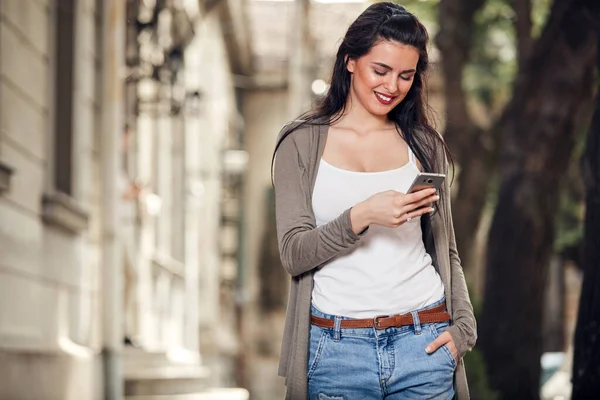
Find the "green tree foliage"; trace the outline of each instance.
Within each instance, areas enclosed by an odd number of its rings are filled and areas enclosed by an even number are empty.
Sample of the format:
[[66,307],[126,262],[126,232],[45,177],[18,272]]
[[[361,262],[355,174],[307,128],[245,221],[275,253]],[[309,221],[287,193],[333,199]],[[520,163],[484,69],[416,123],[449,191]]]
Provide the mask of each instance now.
[[[474,38],[469,64],[465,71],[465,84],[472,103],[472,107],[481,112],[479,120],[485,125],[493,123],[495,119],[499,117],[512,93],[512,85],[517,73],[517,65],[516,58],[517,48],[514,22],[517,17],[511,4],[513,0],[488,0],[485,5],[476,16],[475,21]],[[551,0],[532,0],[532,35],[535,39],[539,35],[548,15]]]
[[479,109],[485,113],[483,122],[485,125],[489,125],[502,109],[510,95],[510,87],[516,73],[516,50],[513,23],[514,13],[507,1],[499,0],[490,0],[476,16],[474,30],[473,43],[469,64],[464,72],[466,89],[471,98],[472,106]]
[[431,37],[437,32],[437,6],[440,0],[398,0],[394,2],[407,8],[411,13],[415,14],[428,29]]
[[[511,4],[511,0],[488,0],[475,19],[474,39],[469,63],[464,72],[465,76],[465,88],[470,97],[469,102],[479,122],[489,125],[499,116],[512,92],[512,83],[516,75],[516,38],[514,24],[515,14]],[[434,37],[438,30],[438,17],[437,6],[440,0],[398,0],[397,3],[402,5],[420,18],[429,30],[431,37]],[[533,37],[538,37],[548,15],[552,0],[532,0]]]

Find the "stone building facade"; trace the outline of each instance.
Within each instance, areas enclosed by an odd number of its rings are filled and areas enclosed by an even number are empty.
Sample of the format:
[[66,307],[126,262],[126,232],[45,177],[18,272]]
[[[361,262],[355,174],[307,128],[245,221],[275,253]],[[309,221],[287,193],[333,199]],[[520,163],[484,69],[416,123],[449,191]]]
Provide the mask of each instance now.
[[96,42],[96,33],[100,28],[99,11],[94,1],[81,1],[73,14],[73,2],[55,3],[49,0],[10,0],[0,2],[0,128],[0,162],[3,166],[4,183],[0,201],[0,308],[0,362],[1,368],[0,399],[39,398],[93,398],[98,391],[100,336],[100,248],[97,180],[91,178],[98,173],[97,121],[101,118],[98,88],[100,51]]
[[[239,226],[241,173],[245,167],[246,154],[241,147],[242,128],[234,76],[249,73],[249,46],[244,31],[242,1],[158,0],[154,2],[131,0],[1,0],[0,5],[0,399],[14,400],[29,399],[118,399],[125,395],[171,394],[177,392],[215,393],[213,387],[235,386],[236,306],[233,288],[238,275],[236,253],[224,249],[233,246]],[[233,399],[248,398],[245,389],[218,392]],[[234,221],[224,230],[224,220]],[[204,356],[201,341],[209,349]]]

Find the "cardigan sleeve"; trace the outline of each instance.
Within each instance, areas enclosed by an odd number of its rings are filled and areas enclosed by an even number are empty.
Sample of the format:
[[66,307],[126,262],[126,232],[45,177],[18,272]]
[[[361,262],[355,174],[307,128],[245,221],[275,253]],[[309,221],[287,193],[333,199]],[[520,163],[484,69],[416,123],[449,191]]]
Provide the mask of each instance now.
[[277,151],[274,168],[274,180],[277,234],[281,259],[283,266],[290,275],[297,276],[310,271],[328,261],[344,250],[352,247],[360,238],[352,229],[350,215],[351,208],[347,209],[335,219],[324,225],[317,227],[312,207],[310,178],[300,156],[298,145],[293,136],[305,132],[295,131],[283,140]]

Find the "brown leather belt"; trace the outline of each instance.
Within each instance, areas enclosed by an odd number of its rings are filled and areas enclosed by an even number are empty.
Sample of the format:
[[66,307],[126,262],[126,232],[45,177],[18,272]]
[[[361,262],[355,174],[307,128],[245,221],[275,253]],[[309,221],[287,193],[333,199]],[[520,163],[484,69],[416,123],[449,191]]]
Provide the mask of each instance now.
[[[351,328],[369,328],[384,329],[392,327],[400,327],[414,324],[413,315],[409,313],[408,314],[385,316],[378,316],[374,318],[364,319],[348,319],[340,321],[340,329]],[[419,320],[421,324],[426,323],[435,323],[448,321],[452,318],[446,310],[446,302],[430,309],[418,312]],[[335,321],[331,319],[322,318],[311,315],[311,324],[325,328],[334,328]]]

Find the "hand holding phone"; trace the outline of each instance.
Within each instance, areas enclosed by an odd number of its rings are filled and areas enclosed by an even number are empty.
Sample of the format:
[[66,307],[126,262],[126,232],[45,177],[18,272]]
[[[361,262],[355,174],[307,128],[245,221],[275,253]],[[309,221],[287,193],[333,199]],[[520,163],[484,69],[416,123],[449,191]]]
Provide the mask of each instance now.
[[413,182],[409,188],[406,193],[410,193],[418,191],[429,188],[435,188],[439,192],[442,186],[445,179],[445,175],[441,174],[421,172],[415,178]]
[[353,228],[356,228],[355,233],[361,232],[366,227],[372,224],[380,225],[391,228],[395,228],[413,219],[434,211],[430,205],[439,199],[433,188],[431,188],[408,194],[392,190],[377,193],[353,207],[351,215]]

